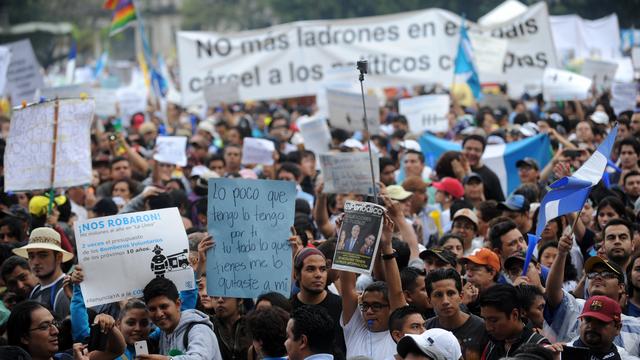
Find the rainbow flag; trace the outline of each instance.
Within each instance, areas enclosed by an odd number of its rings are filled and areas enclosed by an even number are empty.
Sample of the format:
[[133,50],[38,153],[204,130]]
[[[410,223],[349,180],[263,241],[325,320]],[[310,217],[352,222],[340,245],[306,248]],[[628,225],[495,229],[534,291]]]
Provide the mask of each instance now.
[[[129,25],[135,21],[137,17],[133,2],[133,0],[107,0],[103,7],[107,8],[108,6],[114,10],[114,14],[113,14],[110,32],[110,36],[116,34],[124,29]],[[114,9],[113,7],[115,2],[118,1]]]

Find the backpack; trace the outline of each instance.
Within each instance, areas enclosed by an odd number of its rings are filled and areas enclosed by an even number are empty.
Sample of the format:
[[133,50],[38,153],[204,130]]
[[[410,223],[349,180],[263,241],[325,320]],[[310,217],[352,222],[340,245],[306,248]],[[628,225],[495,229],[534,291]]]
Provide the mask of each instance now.
[[188,338],[190,332],[193,327],[200,324],[205,325],[210,329],[213,331],[213,329],[211,325],[207,322],[202,321],[200,322],[192,322],[188,324],[184,333],[183,338],[183,346],[185,350],[185,352],[188,348],[189,341]]

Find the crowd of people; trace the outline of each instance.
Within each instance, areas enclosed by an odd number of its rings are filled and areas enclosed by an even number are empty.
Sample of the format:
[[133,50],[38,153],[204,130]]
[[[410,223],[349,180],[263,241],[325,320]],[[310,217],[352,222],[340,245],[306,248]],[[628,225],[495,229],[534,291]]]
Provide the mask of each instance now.
[[[431,155],[422,150],[419,135],[398,112],[398,95],[390,96],[380,111],[380,134],[331,128],[331,152],[359,152],[371,150],[379,156],[379,198],[353,193],[330,194],[323,192],[324,178],[317,165],[318,154],[306,148],[297,123],[301,116],[314,114],[316,105],[307,99],[230,104],[208,109],[205,116],[170,103],[165,114],[152,110],[132,116],[129,128],[119,118],[97,119],[91,135],[93,183],[58,190],[51,210],[48,190],[0,194],[0,280],[2,287],[0,310],[0,359],[164,359],[185,360],[228,359],[444,359],[448,360],[553,359],[562,354],[570,359],[630,359],[640,356],[640,232],[637,221],[640,210],[640,110],[614,113],[607,93],[587,101],[547,103],[541,97],[509,101],[509,107],[461,106],[452,98],[448,132],[434,135],[461,144],[461,151],[446,151],[430,164]],[[290,181],[296,184],[294,235],[290,239],[293,279],[289,296],[270,291],[254,299],[222,297],[206,291],[206,254],[219,240],[208,235],[208,180],[218,177]],[[173,281],[160,277],[148,282],[140,298],[86,308],[82,293],[83,269],[79,263],[73,223],[91,218],[177,206],[189,241],[189,259],[198,288],[179,292]],[[540,203],[553,181],[572,174],[587,160],[615,125],[618,134],[605,178],[591,192],[581,212],[553,218],[545,226],[530,263],[525,261],[529,233],[535,233]],[[537,134],[549,135],[553,157],[547,165],[530,158],[516,159],[520,185],[511,194],[503,194],[498,175],[481,158],[489,145],[510,143]],[[353,246],[365,242],[353,228],[339,241],[345,201],[376,201],[387,209],[376,254],[370,240],[365,250]],[[165,135],[188,136],[187,165],[182,167],[153,160],[156,138]],[[374,271],[369,275],[331,269],[336,247],[374,256]],[[274,165],[241,164],[244,139],[249,137],[268,139],[275,143]],[[10,123],[10,116],[3,116],[0,123]]]

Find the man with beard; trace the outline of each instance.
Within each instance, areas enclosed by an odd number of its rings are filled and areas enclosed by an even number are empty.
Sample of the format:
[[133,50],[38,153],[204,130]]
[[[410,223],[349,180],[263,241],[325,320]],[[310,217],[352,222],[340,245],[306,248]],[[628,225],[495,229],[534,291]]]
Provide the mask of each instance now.
[[[572,238],[563,234],[560,239],[558,247],[558,253],[549,271],[545,289],[547,303],[544,312],[544,317],[549,327],[545,329],[545,333],[559,342],[568,342],[579,336],[579,316],[582,312],[585,305],[585,300],[576,298],[563,289],[563,281],[566,258],[573,244]],[[590,296],[602,295],[618,302],[625,291],[625,283],[624,274],[620,266],[615,262],[594,255],[585,262],[584,269],[588,280],[588,292]],[[617,346],[625,348],[631,355],[638,356],[640,352],[640,320],[634,317],[622,315],[620,334],[614,338],[614,342]]]
[[336,345],[343,354],[346,350],[342,328],[340,325],[340,315],[342,311],[342,304],[341,297],[332,293],[326,289],[328,273],[327,261],[323,253],[319,249],[307,247],[299,251],[294,260],[294,278],[300,291],[291,298],[292,309],[294,310],[304,305],[316,305],[325,308],[333,320],[336,336]]
[[614,360],[621,359],[622,354],[627,355],[625,349],[618,349],[613,342],[614,338],[620,334],[621,326],[621,309],[619,303],[605,296],[593,296],[587,300],[580,316],[581,321],[580,326],[580,338],[569,344],[574,347],[588,348],[590,359],[597,360]]
[[38,284],[38,280],[30,270],[27,260],[19,256],[14,255],[3,262],[0,272],[1,276],[7,287],[8,291],[12,292],[18,296],[17,302],[28,298],[34,287]]
[[620,218],[609,220],[605,226],[603,232],[603,248],[606,253],[608,260],[617,263],[621,269],[626,269],[630,258],[634,252],[633,233],[631,224],[627,221]]

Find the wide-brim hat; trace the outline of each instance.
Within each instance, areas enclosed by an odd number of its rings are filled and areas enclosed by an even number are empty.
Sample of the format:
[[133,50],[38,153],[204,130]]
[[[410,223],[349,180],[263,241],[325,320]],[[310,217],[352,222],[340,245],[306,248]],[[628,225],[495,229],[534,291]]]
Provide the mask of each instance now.
[[28,250],[33,250],[40,249],[51,250],[62,253],[62,262],[66,262],[72,259],[75,256],[71,253],[61,248],[61,241],[60,234],[53,229],[45,227],[41,227],[33,230],[30,235],[28,244],[22,247],[13,249],[13,253],[21,257],[28,259]]

